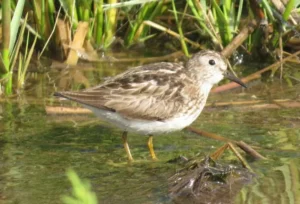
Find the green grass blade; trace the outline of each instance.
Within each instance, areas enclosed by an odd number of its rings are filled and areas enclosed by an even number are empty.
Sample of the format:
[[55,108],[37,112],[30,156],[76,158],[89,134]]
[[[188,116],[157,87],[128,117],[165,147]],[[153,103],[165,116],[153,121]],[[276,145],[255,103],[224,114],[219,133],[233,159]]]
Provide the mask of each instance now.
[[18,39],[10,56],[11,66],[12,67],[14,67],[18,57],[19,52],[20,54],[20,49],[23,41],[24,33],[27,21],[28,15],[28,13],[26,13],[25,17],[24,22],[21,27],[21,29],[18,36]]
[[41,29],[42,20],[41,17],[42,19],[41,15],[42,11],[41,13],[41,2],[37,0],[33,0],[32,3],[34,11],[33,14],[34,12],[36,26],[39,33],[41,33],[42,38],[44,37],[43,32],[42,33],[40,29]]
[[[110,47],[108,46],[113,42],[116,29],[117,21],[117,12],[118,12],[116,8],[112,8],[107,11],[106,12],[105,37],[104,44],[104,48]],[[109,0],[109,3],[112,4],[116,3],[118,1],[116,0]]]
[[21,23],[19,23],[22,16],[24,6],[25,2],[25,0],[19,0],[17,3],[16,9],[15,9],[11,23],[11,33],[9,47],[9,52],[11,53],[15,44],[19,28],[20,24]]
[[240,24],[240,21],[242,13],[243,8],[244,0],[240,0],[239,2],[238,0],[239,5],[237,13],[237,17],[236,18],[234,27],[234,31],[237,32],[239,24]]
[[186,56],[189,56],[189,54],[187,46],[184,40],[184,36],[183,34],[181,22],[179,22],[176,8],[174,0],[172,0],[172,7],[175,19],[177,26],[178,31],[180,35],[180,40],[181,46],[183,51]]
[[223,12],[224,16],[226,19],[227,22],[228,20],[229,17],[227,16],[231,13],[230,10],[231,12],[231,7],[232,3],[231,0],[223,0],[223,5],[222,3],[223,7]]
[[217,0],[212,0],[212,4],[214,9],[215,9],[216,15],[217,20],[219,28],[220,28],[220,33],[223,40],[223,44],[226,45],[230,42],[233,37],[232,32],[231,28],[230,30],[230,25],[228,21],[228,17],[224,15],[224,14],[219,6],[216,1]]
[[2,58],[4,67],[5,68],[0,71],[2,72],[1,75],[6,73],[9,72],[10,66],[9,53],[10,35],[11,29],[10,31],[11,19],[10,4],[10,0],[3,0],[2,3],[2,45]]
[[295,8],[296,2],[295,0],[289,0],[288,4],[287,4],[284,12],[282,17],[283,17],[284,20],[287,21],[293,9]]
[[[155,14],[159,13],[158,9],[163,9],[161,5],[159,5],[163,2],[158,3],[156,2],[152,2],[150,3],[146,3],[140,7],[140,9],[136,18],[134,22],[130,24],[130,27],[128,28],[127,35],[124,41],[126,46],[129,46],[133,44],[135,42],[140,40],[138,39],[145,37],[147,34],[149,28],[145,27],[143,27],[143,21],[148,20],[152,20],[155,16]],[[160,10],[161,13],[162,10]]]
[[96,11],[95,18],[94,35],[96,46],[96,47],[100,47],[102,43],[103,35],[104,20],[103,15],[103,7],[102,9],[103,4],[103,0],[98,0],[100,1],[96,2]]
[[210,28],[207,26],[209,26],[209,22],[208,22],[204,19],[208,19],[206,15],[206,9],[207,9],[205,1],[203,4],[202,0],[200,4],[197,0],[191,1],[193,0],[187,0],[187,2],[194,15],[195,18],[197,19],[198,23],[203,30],[211,37],[213,42],[216,43],[218,43],[218,39],[217,39],[216,35],[214,35]]
[[65,12],[69,17],[71,20],[71,24],[74,29],[77,28],[78,22],[78,14],[76,8],[76,0],[59,0],[60,4]]
[[223,12],[216,1],[217,0],[212,0],[212,4],[216,11],[217,17],[218,15],[218,20],[225,25],[227,24],[226,18],[227,19]]
[[[33,53],[37,39],[37,36],[35,36],[35,38],[29,51],[27,55],[24,59],[25,59],[25,63],[22,71],[22,75],[21,75],[23,83],[21,84],[24,84],[25,78],[27,71],[27,70],[29,66],[30,61],[32,58]],[[29,37],[27,39],[26,49],[28,49],[28,47]],[[29,32],[28,35],[29,36]]]
[[273,14],[272,9],[268,1],[266,0],[261,0],[261,3],[263,7],[266,11],[268,15],[269,18],[273,21],[275,21],[275,18]]
[[68,178],[71,182],[73,191],[72,192],[73,196],[63,196],[62,199],[63,203],[68,204],[97,204],[97,198],[95,193],[91,191],[91,187],[90,183],[86,181],[82,181],[78,176],[73,170],[68,170],[67,173]]
[[22,74],[22,70],[23,60],[23,56],[20,52],[19,56],[18,65],[18,70],[17,75],[18,73],[17,77],[18,81],[17,86],[18,89],[22,87],[23,85],[22,80],[21,82]]

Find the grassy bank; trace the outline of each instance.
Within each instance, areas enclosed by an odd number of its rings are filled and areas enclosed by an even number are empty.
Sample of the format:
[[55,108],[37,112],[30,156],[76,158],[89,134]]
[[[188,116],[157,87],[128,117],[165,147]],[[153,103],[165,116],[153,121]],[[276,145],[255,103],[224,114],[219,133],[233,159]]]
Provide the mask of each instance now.
[[[121,47],[125,49],[130,49],[135,46],[154,42],[161,45],[164,50],[171,49],[165,40],[165,35],[172,44],[171,50],[182,50],[187,56],[200,49],[214,49],[220,51],[227,47],[226,53],[228,57],[235,50],[256,58],[282,58],[284,49],[289,52],[299,49],[299,11],[299,2],[291,0],[285,4],[280,2],[263,0],[259,5],[256,0],[240,1],[231,0],[217,1],[189,0],[185,1],[177,0],[132,0],[128,1],[106,0],[87,0],[83,1],[67,0],[54,1],[20,0],[3,0],[1,5],[2,13],[2,53],[0,75],[1,89],[7,94],[12,94],[12,76],[17,73],[17,89],[21,89],[25,82],[26,71],[34,50],[39,59],[42,56],[63,60],[70,64],[76,64],[79,52],[85,55],[90,53],[105,52],[116,47]],[[233,46],[231,50],[227,50],[229,46]],[[248,28],[246,33],[241,32]],[[237,38],[243,39],[237,42]]]

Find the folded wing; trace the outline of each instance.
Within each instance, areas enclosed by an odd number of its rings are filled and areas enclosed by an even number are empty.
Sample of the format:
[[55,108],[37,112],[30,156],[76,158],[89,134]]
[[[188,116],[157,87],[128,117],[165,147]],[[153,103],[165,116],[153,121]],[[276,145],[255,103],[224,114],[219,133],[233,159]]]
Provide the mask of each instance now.
[[188,95],[194,94],[192,90],[185,90],[185,83],[191,83],[188,77],[181,71],[184,67],[179,64],[173,63],[157,63],[132,69],[122,74],[108,80],[99,86],[82,91],[70,92],[59,92],[54,95],[69,99],[85,105],[97,108],[120,113],[125,117],[138,119],[151,120],[164,120],[174,115],[174,112],[179,112],[188,101]]

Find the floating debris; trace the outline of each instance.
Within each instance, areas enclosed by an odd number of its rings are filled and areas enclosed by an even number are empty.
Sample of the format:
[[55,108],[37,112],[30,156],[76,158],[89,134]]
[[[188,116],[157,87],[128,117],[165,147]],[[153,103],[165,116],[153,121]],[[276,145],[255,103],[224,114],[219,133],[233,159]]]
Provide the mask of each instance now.
[[178,172],[173,176],[169,178],[169,195],[173,202],[178,204],[185,203],[201,204],[214,203],[219,203],[226,204],[233,203],[236,195],[241,189],[245,185],[251,182],[256,175],[247,169],[242,167],[238,167],[233,165],[225,165],[217,163],[208,157],[203,160],[204,161],[198,162],[194,160],[187,163],[183,169]]

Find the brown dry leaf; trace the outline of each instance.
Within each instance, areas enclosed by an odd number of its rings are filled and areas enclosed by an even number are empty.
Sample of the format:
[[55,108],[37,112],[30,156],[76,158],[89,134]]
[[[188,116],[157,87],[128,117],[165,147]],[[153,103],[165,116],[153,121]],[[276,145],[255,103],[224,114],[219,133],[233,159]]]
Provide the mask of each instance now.
[[57,24],[57,40],[56,38],[57,44],[61,44],[64,57],[63,55],[64,59],[67,56],[69,48],[68,45],[70,44],[71,40],[71,35],[70,26],[69,22],[64,20],[58,19]]
[[70,46],[73,49],[70,49],[67,60],[66,59],[66,64],[72,65],[76,65],[78,61],[78,55],[77,50],[83,49],[83,47],[84,41],[88,31],[88,22],[79,22],[78,25],[77,29],[75,33],[74,38]]

